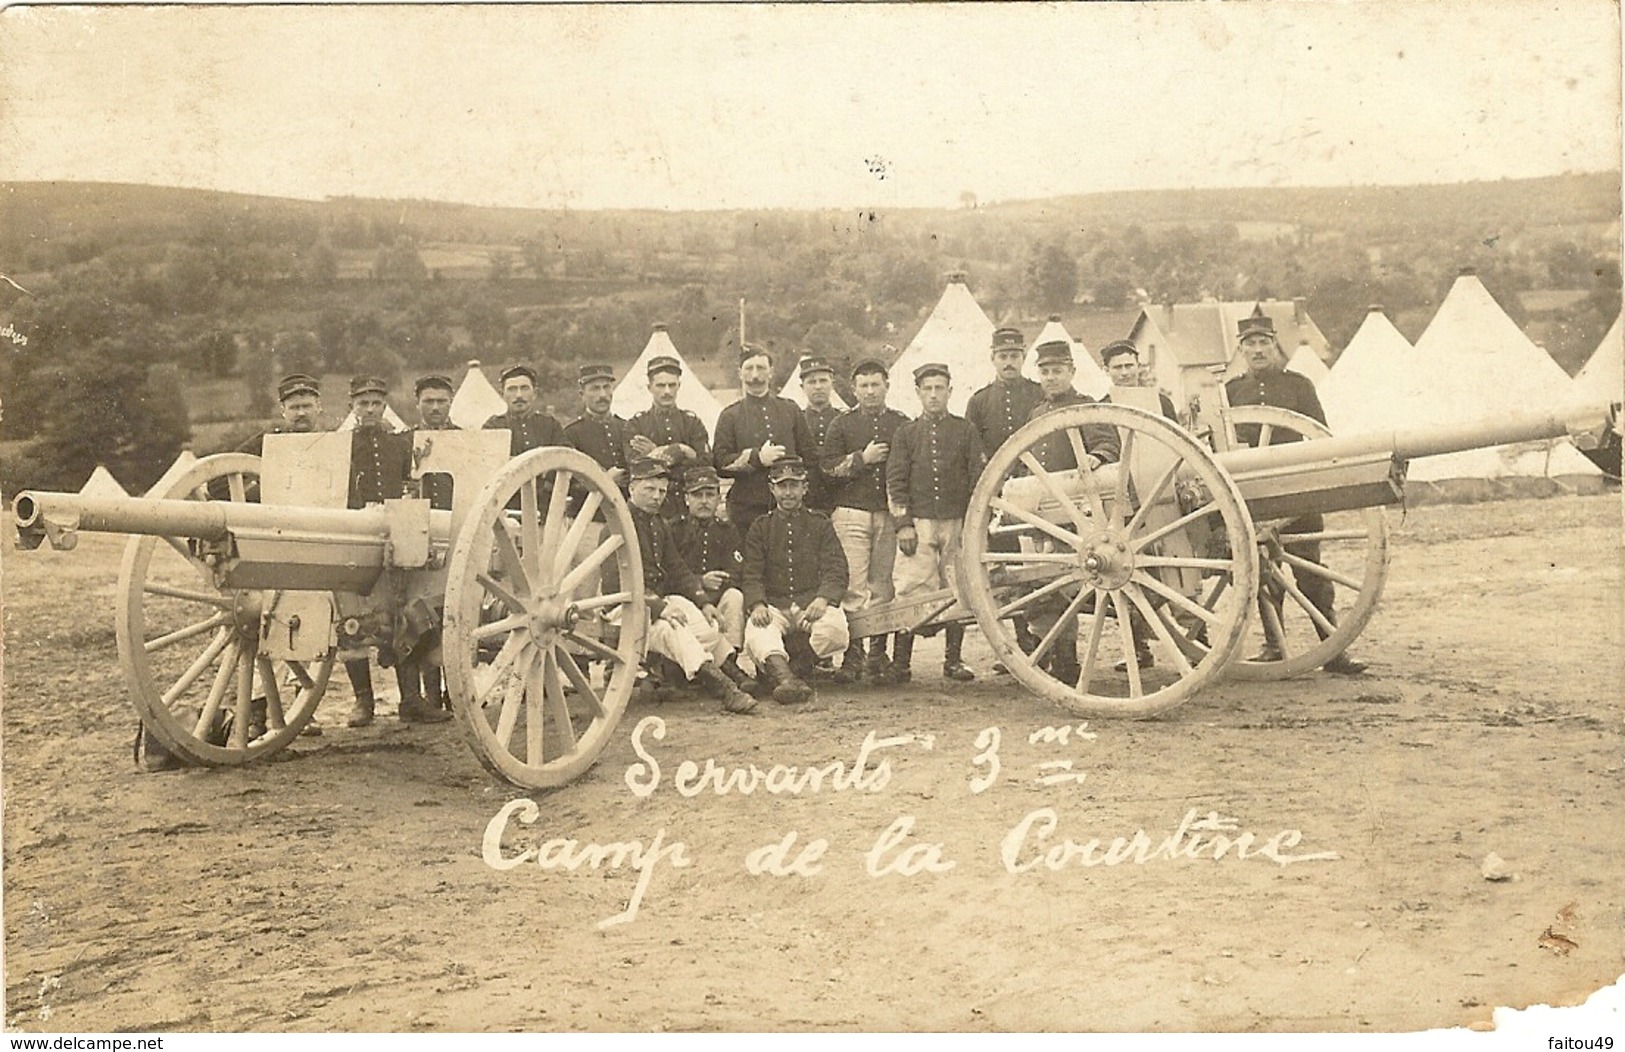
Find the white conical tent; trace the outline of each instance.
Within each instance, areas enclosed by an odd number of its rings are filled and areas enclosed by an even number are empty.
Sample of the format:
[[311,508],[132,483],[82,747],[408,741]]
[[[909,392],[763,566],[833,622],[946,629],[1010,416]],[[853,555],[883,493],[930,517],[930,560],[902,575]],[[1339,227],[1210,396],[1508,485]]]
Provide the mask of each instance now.
[[1073,388],[1098,400],[1109,392],[1111,385],[1108,377],[1082,342],[1073,338],[1058,317],[1051,317],[1029,345],[1023,367],[1023,373],[1034,381],[1039,378],[1036,354],[1037,347],[1043,344],[1058,341],[1064,341],[1071,344],[1076,371]]
[[156,498],[161,497],[198,459],[190,448],[183,448],[171,465],[144,495]]
[[507,406],[500,393],[490,382],[482,371],[478,360],[469,360],[464,378],[454,394],[450,411],[450,419],[457,427],[465,429],[480,429],[490,417],[506,413]]
[[714,434],[717,420],[723,407],[699,379],[675,346],[664,326],[656,325],[644,349],[614,390],[611,406],[614,413],[626,419],[652,406],[652,399],[648,390],[647,364],[654,357],[667,356],[676,358],[680,364],[682,380],[677,399],[677,406],[695,413],[704,424],[708,432]]
[[1318,388],[1329,374],[1329,369],[1308,343],[1300,343],[1289,359],[1286,368],[1306,377]]
[[[1545,351],[1534,344],[1498,304],[1475,275],[1466,272],[1459,276],[1415,346],[1427,394],[1425,424],[1459,423],[1513,412],[1559,408],[1573,401],[1570,378]],[[1524,476],[1597,475],[1599,471],[1565,440],[1468,451],[1415,461],[1409,476],[1422,480]]]
[[1573,379],[1572,390],[1575,395],[1599,403],[1625,400],[1625,341],[1622,337],[1621,318],[1618,316],[1597,348]]
[[1378,308],[1372,308],[1317,390],[1331,430],[1339,436],[1419,426],[1427,409],[1423,406],[1416,349]]
[[105,498],[116,497],[127,497],[128,493],[104,465],[98,464],[79,491],[79,495],[87,497]]
[[[802,387],[798,362],[797,368],[793,371],[779,392],[780,396],[789,399],[803,408],[808,407],[808,400]],[[844,412],[851,408],[842,398],[838,391],[831,391],[831,404]]]
[[990,357],[990,349],[994,325],[974,299],[962,280],[951,280],[939,301],[914,338],[891,366],[888,404],[912,418],[919,415],[921,407],[915,389],[912,370],[924,364],[939,362],[948,366],[952,376],[952,392],[948,408],[953,414],[963,415],[970,396],[978,389],[992,382],[995,376]]

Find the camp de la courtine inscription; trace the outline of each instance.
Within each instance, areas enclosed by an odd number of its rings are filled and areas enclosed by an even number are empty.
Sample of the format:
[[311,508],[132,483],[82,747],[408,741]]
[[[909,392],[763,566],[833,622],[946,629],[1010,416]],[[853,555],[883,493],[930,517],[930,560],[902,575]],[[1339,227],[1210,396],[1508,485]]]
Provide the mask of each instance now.
[[[1190,808],[1158,829],[1090,831],[1086,816],[1047,805],[1033,808],[1011,825],[997,844],[962,844],[951,841],[952,830],[924,829],[912,814],[899,814],[867,843],[857,864],[872,879],[903,879],[949,874],[967,854],[991,855],[1005,873],[1033,877],[1080,868],[1263,861],[1280,867],[1340,858],[1334,851],[1299,851],[1305,835],[1298,829],[1282,829],[1267,835],[1242,827],[1239,818]],[[865,735],[851,758],[817,765],[727,766],[712,759],[676,758],[658,747],[667,732],[663,718],[647,715],[633,729],[630,742],[638,759],[624,771],[625,787],[639,799],[663,792],[707,802],[746,795],[884,794],[893,779],[891,756],[904,749],[935,750],[934,735]],[[563,834],[550,836],[540,825],[542,809],[530,798],[515,798],[503,806],[485,826],[481,847],[484,864],[499,872],[527,869],[561,875],[599,871],[626,872],[634,881],[624,910],[597,923],[601,930],[634,921],[660,869],[684,869],[696,863],[686,844],[662,827],[650,834],[606,843],[585,842]],[[742,873],[759,878],[816,879],[832,864],[829,841],[812,831],[790,830],[775,842],[739,845],[737,863]],[[1002,729],[993,725],[978,733],[968,754],[968,791],[976,796],[993,788],[1004,768],[1000,756]],[[1026,742],[1080,753],[1098,738],[1085,724],[1043,727],[1028,734]],[[1075,755],[1037,763],[1034,781],[1046,787],[1082,783],[1088,775]]]

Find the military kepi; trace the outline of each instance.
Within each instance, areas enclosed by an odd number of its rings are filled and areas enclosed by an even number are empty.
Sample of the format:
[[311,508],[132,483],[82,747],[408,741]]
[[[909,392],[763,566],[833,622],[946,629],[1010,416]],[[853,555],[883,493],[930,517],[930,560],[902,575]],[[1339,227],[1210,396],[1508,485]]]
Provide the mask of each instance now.
[[1138,349],[1135,344],[1127,340],[1116,340],[1100,349],[1100,357],[1103,364],[1109,364],[1116,357],[1127,354],[1138,357]]
[[1025,338],[1019,329],[1012,327],[1002,327],[995,330],[992,339],[991,349],[994,354],[1006,350],[1025,351]]
[[821,358],[815,357],[807,357],[800,362],[799,369],[799,376],[804,379],[810,376],[825,373],[833,376],[835,370],[829,362]]
[[580,366],[578,370],[578,383],[583,385],[596,380],[615,380],[613,367],[607,364],[586,364]]
[[279,381],[277,389],[279,403],[299,394],[306,394],[319,397],[320,393],[319,381],[309,375],[301,373],[293,373],[284,377]]
[[537,374],[530,366],[522,364],[514,364],[503,369],[499,375],[499,384],[504,384],[511,379],[522,377],[529,379],[532,384],[537,383]]
[[647,376],[651,378],[660,373],[673,373],[680,376],[682,372],[682,365],[678,358],[668,355],[660,355],[650,359],[646,368]]
[[949,368],[946,364],[937,362],[923,364],[915,368],[913,372],[914,381],[917,385],[930,376],[939,375],[946,379],[951,379]]
[[697,466],[687,468],[684,473],[683,484],[685,493],[694,493],[705,489],[720,490],[720,479],[714,468],[707,466]]
[[800,457],[792,456],[785,456],[768,468],[768,477],[770,482],[774,483],[792,480],[806,480],[808,476],[807,468],[804,462]]
[[1066,340],[1052,340],[1039,345],[1035,350],[1036,362],[1040,366],[1049,363],[1059,363],[1074,364],[1072,345]]
[[1255,306],[1254,312],[1249,316],[1240,320],[1238,327],[1238,340],[1246,338],[1251,335],[1265,335],[1273,338],[1277,335],[1271,318],[1263,313],[1261,304]]
[[381,377],[366,375],[352,377],[350,384],[350,396],[354,398],[366,393],[375,393],[387,396],[389,387]]
[[420,396],[424,390],[432,388],[444,390],[448,392],[454,392],[455,388],[451,379],[447,376],[440,374],[429,374],[416,379],[414,386],[414,394]]
[[630,477],[634,480],[669,477],[669,471],[666,463],[651,457],[641,457],[633,460],[629,466]]

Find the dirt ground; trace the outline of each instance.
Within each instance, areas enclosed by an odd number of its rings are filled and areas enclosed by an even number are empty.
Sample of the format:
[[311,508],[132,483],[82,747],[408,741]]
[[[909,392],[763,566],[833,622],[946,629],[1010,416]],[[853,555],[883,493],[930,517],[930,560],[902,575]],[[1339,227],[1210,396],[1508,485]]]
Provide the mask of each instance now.
[[[951,691],[935,672],[936,641],[920,644],[913,688],[883,694],[826,687],[815,707],[728,718],[701,699],[632,707],[599,764],[575,785],[540,795],[492,783],[452,725],[343,727],[349,692],[339,675],[317,719],[326,729],[258,768],[140,774],[130,760],[131,714],[120,683],[111,613],[120,541],[86,536],[75,553],[4,553],[4,897],[6,1026],[23,1030],[801,1030],[1402,1031],[1488,1022],[1493,1006],[1576,1001],[1625,973],[1621,504],[1619,494],[1393,511],[1395,550],[1383,604],[1353,652],[1372,663],[1365,677],[1222,684],[1156,721],[1082,723],[992,676],[974,633],[968,655],[985,675]],[[680,763],[734,768],[844,764],[849,777],[792,795],[782,771],[752,793],[678,792]],[[783,870],[807,847],[806,875],[751,874],[752,852],[795,833]],[[568,871],[557,837],[600,846],[635,841],[641,846]],[[640,860],[648,872],[635,920],[611,924],[637,892]],[[533,824],[498,812],[530,795],[539,808]],[[1098,844],[1047,868],[1050,847]],[[1070,728],[1065,740],[1029,740],[1043,727]],[[1514,880],[1485,879],[1492,852]],[[1244,841],[1216,859],[1215,834]]]

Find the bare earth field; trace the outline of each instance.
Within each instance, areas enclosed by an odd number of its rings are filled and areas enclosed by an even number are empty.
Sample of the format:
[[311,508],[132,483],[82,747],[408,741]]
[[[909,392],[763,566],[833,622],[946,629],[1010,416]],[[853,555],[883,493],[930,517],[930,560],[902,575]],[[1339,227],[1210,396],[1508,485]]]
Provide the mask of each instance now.
[[[1610,495],[1396,511],[1393,565],[1382,607],[1352,652],[1373,664],[1365,677],[1222,684],[1156,721],[1082,723],[990,675],[951,691],[936,673],[937,641],[920,643],[913,688],[884,694],[826,687],[815,707],[728,718],[701,699],[632,708],[604,757],[585,778],[500,821],[504,806],[527,795],[490,780],[451,725],[409,728],[388,715],[364,731],[342,727],[350,696],[339,674],[318,718],[326,729],[256,769],[136,772],[111,620],[120,541],[86,536],[75,553],[4,553],[4,895],[6,1026],[24,1030],[804,1030],[1401,1031],[1487,1023],[1493,1006],[1576,1002],[1625,973],[1625,763],[1620,496]],[[752,791],[679,793],[681,762],[730,768],[843,765],[845,776],[794,795],[783,771]],[[630,849],[567,870],[583,845],[633,842]],[[795,833],[792,849],[778,861],[753,852]],[[1482,867],[1493,852],[1515,879],[1487,881]],[[985,671],[988,657],[973,633],[969,659]],[[1064,740],[1029,738],[1043,727],[1070,728]]]

